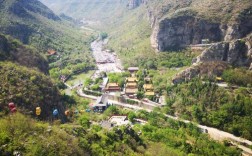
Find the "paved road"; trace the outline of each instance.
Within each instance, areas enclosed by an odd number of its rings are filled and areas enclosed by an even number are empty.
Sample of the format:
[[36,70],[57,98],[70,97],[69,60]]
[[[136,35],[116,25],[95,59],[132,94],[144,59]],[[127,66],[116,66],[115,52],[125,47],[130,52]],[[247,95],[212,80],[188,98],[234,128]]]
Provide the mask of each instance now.
[[[207,130],[210,137],[213,139],[218,141],[231,140],[231,143],[244,151],[243,155],[245,155],[252,156],[252,150],[242,145],[237,144],[240,143],[245,143],[249,145],[252,145],[252,142],[248,140],[238,137],[237,137],[232,134],[219,130],[215,128],[209,127],[203,125],[199,125],[195,123],[192,124],[198,125],[197,126],[197,127],[203,130]],[[117,102],[118,101],[109,100],[109,102],[119,106],[130,108],[136,110],[145,110],[149,112],[150,112],[153,110],[144,108],[141,107],[128,104]],[[187,123],[191,123],[193,122],[186,120],[180,119],[180,118],[165,114],[164,114],[165,116],[174,120],[181,121]]]
[[[240,143],[242,144],[244,143],[248,145],[252,145],[252,142],[243,138],[237,137],[232,134],[219,130],[215,128],[209,127],[203,125],[199,125],[190,121],[181,119],[177,117],[165,114],[164,114],[165,116],[174,120],[181,121],[185,123],[192,123],[196,125],[197,125],[197,127],[205,131],[206,130],[207,130],[210,137],[215,140],[220,141],[226,140],[230,140],[233,145],[237,145],[236,146],[244,151],[243,155],[250,156],[250,155],[252,156],[252,150],[242,145],[240,145]],[[112,105],[117,105],[119,106],[128,108],[136,110],[144,110],[149,112],[153,111],[153,110],[133,105],[112,100],[108,100],[108,102],[114,104]],[[77,90],[77,94],[82,97],[88,98],[94,100],[95,100],[99,97],[84,94],[81,88]]]
[[98,98],[98,97],[84,94],[82,88],[81,88],[77,90],[77,94],[82,97],[87,98],[94,100],[97,100]]

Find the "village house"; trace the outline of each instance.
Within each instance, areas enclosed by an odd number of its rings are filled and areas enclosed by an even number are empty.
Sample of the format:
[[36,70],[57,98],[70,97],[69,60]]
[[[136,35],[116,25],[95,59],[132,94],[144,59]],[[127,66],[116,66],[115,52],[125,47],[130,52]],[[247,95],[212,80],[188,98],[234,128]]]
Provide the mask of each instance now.
[[48,49],[47,54],[49,56],[56,55],[58,53],[54,50],[50,49]]
[[98,98],[95,103],[95,104],[92,105],[92,108],[94,112],[102,112],[106,110],[108,106],[108,98],[106,94],[104,94]]
[[121,115],[114,115],[116,116],[111,116],[111,117],[108,121],[114,125],[114,126],[118,126],[131,124],[131,123],[128,119],[128,117],[124,115],[120,116]]

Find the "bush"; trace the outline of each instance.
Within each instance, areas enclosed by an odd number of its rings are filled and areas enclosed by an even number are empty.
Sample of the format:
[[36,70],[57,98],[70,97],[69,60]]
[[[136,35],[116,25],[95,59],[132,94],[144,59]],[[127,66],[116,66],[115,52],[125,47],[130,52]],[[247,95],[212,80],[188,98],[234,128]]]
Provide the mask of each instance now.
[[234,69],[231,69],[224,71],[223,75],[223,79],[227,82],[231,84],[233,84],[241,86],[246,86],[244,87],[251,86],[252,84],[252,72],[247,70],[243,68],[238,68]]

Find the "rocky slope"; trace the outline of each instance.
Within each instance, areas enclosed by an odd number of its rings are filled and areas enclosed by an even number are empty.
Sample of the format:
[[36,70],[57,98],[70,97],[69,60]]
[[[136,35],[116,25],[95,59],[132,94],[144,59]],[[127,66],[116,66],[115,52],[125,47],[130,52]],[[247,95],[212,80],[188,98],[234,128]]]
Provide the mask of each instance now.
[[11,39],[10,37],[6,37],[5,35],[0,34],[0,61],[11,61],[19,64],[23,66],[25,66],[29,68],[37,68],[42,72],[47,74],[49,68],[47,60],[42,56],[40,55],[36,49],[26,46],[22,45],[19,41]]
[[251,50],[252,44],[252,35],[249,36],[249,37],[242,39],[235,40],[230,42],[222,42],[214,44],[209,48],[204,51],[203,52],[200,56],[198,56],[195,63],[205,62],[210,61],[224,61],[234,66],[247,66],[247,67],[251,64],[252,60],[252,48]]
[[228,42],[222,42],[216,43],[212,45],[208,48],[202,52],[202,54],[193,60],[193,66],[185,70],[180,73],[173,79],[173,83],[177,84],[178,83],[185,81],[191,80],[193,78],[197,76],[207,75],[209,76],[216,75],[220,76],[225,69],[227,69],[228,65],[230,65],[236,67],[245,67],[248,69],[252,69],[252,35],[251,33],[248,37],[241,39],[235,40]]

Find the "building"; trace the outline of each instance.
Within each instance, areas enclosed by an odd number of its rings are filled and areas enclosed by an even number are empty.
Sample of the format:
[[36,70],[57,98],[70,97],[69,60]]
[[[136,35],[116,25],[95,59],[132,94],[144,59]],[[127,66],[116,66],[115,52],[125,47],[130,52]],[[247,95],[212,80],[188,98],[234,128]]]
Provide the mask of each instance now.
[[121,87],[120,89],[119,84],[115,83],[108,83],[105,89],[105,91],[112,92],[120,92],[121,91]]
[[138,81],[136,77],[128,77],[126,80],[125,94],[129,96],[131,96],[135,94],[137,94],[138,89],[137,82]]
[[128,70],[131,74],[132,73],[139,71],[139,68],[137,67],[129,67]]
[[127,83],[137,83],[137,81],[138,81],[136,77],[128,77],[126,80]]
[[56,55],[58,53],[54,50],[50,49],[47,51],[47,55],[49,56]]
[[126,88],[137,88],[137,83],[135,82],[131,82],[126,84]]
[[125,90],[125,94],[131,97],[133,96],[131,95],[137,94],[138,90],[137,88],[126,88]]
[[150,84],[148,83],[152,83],[152,82],[151,78],[147,77],[145,78],[144,79],[145,83]]
[[154,89],[154,88],[152,84],[144,84],[143,87],[145,91],[155,90]]
[[131,124],[131,122],[129,121],[127,116],[121,115],[123,116],[117,115],[119,116],[115,115],[117,116],[111,116],[111,117],[108,121],[114,126],[118,126]]
[[106,94],[103,94],[102,96],[97,99],[94,105],[92,105],[92,110],[93,108],[94,112],[102,112],[106,110],[108,106],[108,98]]
[[145,96],[154,96],[155,95],[154,90],[153,84],[144,84],[143,87],[145,92]]
[[209,39],[202,39],[201,44],[209,44],[210,43]]

